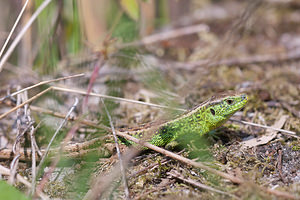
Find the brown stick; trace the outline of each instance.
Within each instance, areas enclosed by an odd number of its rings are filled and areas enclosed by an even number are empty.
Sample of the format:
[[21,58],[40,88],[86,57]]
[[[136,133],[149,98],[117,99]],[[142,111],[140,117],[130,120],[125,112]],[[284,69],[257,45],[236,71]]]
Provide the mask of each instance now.
[[286,182],[286,180],[283,175],[282,170],[282,151],[280,148],[278,151],[277,166],[278,171],[281,179],[285,184]]
[[205,165],[199,162],[196,162],[181,156],[174,153],[161,148],[153,145],[149,143],[145,142],[144,142],[125,133],[117,131],[116,134],[124,138],[146,147],[153,150],[163,154],[167,156],[182,162],[189,165],[203,169],[220,176],[229,180],[234,183],[238,183],[239,184],[244,182],[245,181],[241,178],[235,177],[229,174],[216,170]]

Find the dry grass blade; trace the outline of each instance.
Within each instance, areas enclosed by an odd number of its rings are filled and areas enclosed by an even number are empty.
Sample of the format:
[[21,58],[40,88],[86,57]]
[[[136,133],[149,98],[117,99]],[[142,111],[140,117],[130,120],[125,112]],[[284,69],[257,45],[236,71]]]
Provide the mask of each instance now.
[[84,74],[82,73],[80,74],[79,74],[63,77],[51,80],[43,81],[36,84],[23,89],[17,91],[0,99],[0,102],[6,99],[7,98],[12,97],[18,94],[23,92],[34,88],[42,85],[47,84],[54,82],[68,79],[73,78],[84,76]]
[[101,97],[101,101],[103,105],[108,118],[110,123],[111,129],[111,131],[113,134],[114,139],[116,148],[119,161],[120,165],[120,168],[122,176],[124,187],[124,188],[126,199],[130,199],[129,195],[129,191],[127,182],[126,173],[123,163],[123,161],[120,150],[118,142],[118,138],[117,138],[115,130],[111,117],[107,108],[102,98]]
[[26,0],[26,1],[15,22],[7,38],[6,39],[6,40],[1,50],[0,54],[0,58],[1,58],[4,51],[12,35],[12,34],[14,31],[25,10],[25,9],[27,6],[29,0]]
[[80,94],[85,95],[93,96],[103,98],[110,99],[118,101],[122,101],[130,103],[134,103],[143,105],[155,107],[159,108],[172,109],[182,111],[186,111],[185,109],[177,108],[166,106],[150,103],[143,102],[130,99],[128,99],[117,97],[106,95],[94,93],[90,93],[77,89],[66,88],[54,86],[51,87],[54,89],[54,90],[67,92]]
[[51,1],[52,0],[45,0],[39,7],[32,16],[27,23],[20,32],[10,46],[4,55],[0,62],[0,73],[2,70],[4,65],[12,53],[15,48],[22,38],[28,29],[32,24],[34,21],[38,16],[47,6]]
[[78,103],[78,99],[76,98],[74,103],[65,117],[65,119],[61,122],[59,126],[52,137],[47,147],[41,160],[37,169],[38,172],[39,170],[43,164],[45,160],[45,159],[47,156],[51,146],[55,138],[63,126],[66,124],[67,120],[76,107]]
[[[79,90],[67,88],[52,86],[52,87],[54,90],[70,92],[84,95],[88,95],[98,97],[110,99],[114,100],[127,102],[130,103],[134,103],[149,106],[167,109],[170,109],[182,111],[188,111],[185,109],[177,108],[166,106],[150,103],[143,102],[139,101],[131,100],[133,99],[128,99],[117,97],[105,95],[94,93],[89,93]],[[294,137],[298,137],[295,132],[282,129],[278,129],[268,126],[266,126],[254,123],[243,121],[232,119],[229,120],[238,122],[252,126],[257,126],[266,129],[270,129],[280,131],[283,133],[287,133],[289,135]]]
[[[79,126],[78,127],[78,123],[77,123],[69,130],[64,139],[61,143],[59,150],[58,148],[58,152],[56,155],[52,160],[52,162],[49,168],[49,171],[48,171],[44,174],[42,179],[39,183],[39,184],[36,188],[37,193],[38,192],[42,191],[49,179],[51,174],[53,173],[55,168],[60,160],[61,156],[61,154],[64,150],[67,145],[67,144],[72,138]],[[75,102],[68,113],[69,114],[74,110],[78,103],[78,99],[76,97]],[[64,123],[68,118],[67,116],[64,120]],[[41,166],[41,164],[40,164],[38,169],[37,169],[38,171]]]
[[230,119],[230,121],[236,122],[247,125],[258,127],[266,129],[270,129],[275,131],[282,132],[282,133],[296,138],[300,138],[299,136],[297,136],[295,132],[282,129],[269,126],[265,126],[265,125],[258,124],[251,122],[243,121],[234,119]]

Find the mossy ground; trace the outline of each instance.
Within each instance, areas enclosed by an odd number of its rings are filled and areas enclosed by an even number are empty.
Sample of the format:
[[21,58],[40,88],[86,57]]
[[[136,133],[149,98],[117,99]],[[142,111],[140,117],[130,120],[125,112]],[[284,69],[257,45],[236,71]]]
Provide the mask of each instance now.
[[[231,90],[247,93],[250,102],[234,118],[250,122],[271,126],[283,115],[289,116],[282,128],[300,134],[300,58],[286,62],[237,64],[233,65],[201,66],[194,70],[178,69],[172,61],[187,62],[211,57],[216,60],[250,57],[254,55],[274,55],[300,51],[299,7],[287,3],[279,4],[261,4],[243,28],[232,32],[227,43],[224,35],[234,23],[234,19],[228,16],[220,20],[208,20],[204,22],[210,27],[210,31],[197,36],[175,39],[171,43],[155,44],[155,48],[149,48],[147,53],[140,53],[145,57],[137,57],[144,60],[131,66],[129,60],[124,69],[120,67],[123,59],[112,58],[100,73],[94,88],[99,93],[105,91],[109,94],[147,102],[191,108],[206,100],[217,93]],[[174,150],[184,156],[201,161],[212,167],[222,171],[244,177],[248,181],[241,185],[236,185],[211,173],[181,163],[150,150],[144,151],[131,160],[126,171],[131,199],[234,199],[231,195],[244,199],[275,199],[272,195],[263,192],[258,187],[266,187],[288,192],[300,198],[300,140],[280,133],[272,140],[265,144],[250,148],[244,148],[241,142],[251,138],[258,137],[266,133],[265,129],[228,122],[212,134],[199,138],[194,138],[182,147]],[[73,199],[82,199],[97,178],[112,171],[118,157],[105,152],[105,156],[95,155],[65,162],[57,166],[57,171],[62,170],[61,178],[51,178],[43,191],[52,198]],[[177,113],[142,105],[115,102],[110,105],[115,127],[135,127],[141,124],[174,117]],[[119,175],[103,195],[103,199],[124,199],[124,188]],[[101,102],[90,97],[89,108],[91,112],[84,117],[107,124],[105,113],[100,111]],[[80,127],[72,142],[81,142],[104,134],[91,127]],[[178,172],[187,180],[193,180],[227,193],[221,194],[202,189],[170,175],[173,172]],[[66,104],[71,105],[74,100],[74,95],[66,93],[54,101],[60,102],[60,106],[57,110],[66,114]],[[16,116],[11,116],[1,123],[1,130],[6,134],[1,134],[1,138],[7,137],[11,141],[9,133]],[[241,12],[245,5],[239,1],[214,3],[222,8],[235,5]],[[41,146],[46,146],[43,141],[50,129],[45,128],[38,131],[37,139]],[[30,177],[31,163],[22,163],[19,172],[26,168],[21,175]],[[0,73],[0,83],[5,86],[8,80],[15,75],[11,72],[6,72],[10,75]],[[45,120],[45,127],[59,123],[55,121]],[[51,104],[44,99],[36,103],[41,106]],[[45,117],[34,114],[38,122]],[[1,96],[6,95],[6,88],[1,88]],[[7,110],[7,105],[1,105],[1,112]],[[149,54],[162,56],[158,59],[148,55]],[[0,163],[9,167],[9,162],[5,161]],[[88,79],[83,79],[80,84],[88,83]],[[118,73],[111,69],[117,65]],[[99,145],[104,148],[104,143],[113,140],[108,140]],[[73,123],[68,123],[66,128],[70,128]],[[84,71],[90,71],[88,65]],[[19,185],[20,190],[25,188]],[[140,68],[138,63],[143,63]]]

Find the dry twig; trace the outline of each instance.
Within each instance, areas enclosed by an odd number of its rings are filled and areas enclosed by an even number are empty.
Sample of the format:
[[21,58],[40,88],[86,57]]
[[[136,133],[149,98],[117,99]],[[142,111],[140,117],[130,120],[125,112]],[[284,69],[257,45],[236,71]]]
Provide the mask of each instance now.
[[239,199],[238,197],[229,193],[213,188],[204,184],[203,184],[191,179],[187,179],[181,174],[177,171],[173,170],[167,173],[167,174],[173,177],[183,181],[187,183],[202,189],[210,191],[221,194],[229,196],[235,199]]
[[282,168],[282,151],[280,148],[278,151],[277,166],[278,171],[281,179],[284,183],[288,183],[287,182],[284,176],[283,177]]
[[74,78],[84,76],[84,74],[82,73],[80,74],[79,74],[63,77],[55,79],[44,81],[42,81],[38,83],[33,85],[26,88],[24,88],[13,93],[1,98],[0,101],[1,102],[8,98],[12,97],[18,94],[23,92],[34,88],[39,86],[47,84],[58,81]]
[[12,53],[15,48],[22,38],[26,32],[32,24],[34,21],[38,16],[47,6],[51,1],[52,0],[45,0],[37,9],[35,12],[28,21],[27,23],[19,33],[6,52],[0,61],[0,72],[2,71],[3,67],[3,66],[6,62]]
[[189,159],[176,154],[172,152],[168,151],[164,149],[138,139],[127,134],[122,132],[117,131],[116,134],[126,139],[134,142],[141,145],[160,153],[184,163],[195,167],[203,169],[220,176],[229,180],[233,182],[234,183],[242,183],[243,181],[243,179],[236,177],[233,176],[229,174],[216,170],[205,165],[200,162],[196,162]]

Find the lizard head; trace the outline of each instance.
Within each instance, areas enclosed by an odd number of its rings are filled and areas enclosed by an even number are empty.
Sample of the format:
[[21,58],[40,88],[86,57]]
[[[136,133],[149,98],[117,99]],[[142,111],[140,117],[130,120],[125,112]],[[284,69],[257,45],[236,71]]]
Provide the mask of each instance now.
[[213,129],[221,125],[231,117],[232,115],[243,107],[244,107],[248,100],[247,96],[244,94],[226,94],[224,95],[214,96],[209,100],[206,102],[205,111],[205,119],[206,123],[210,126],[209,129]]

